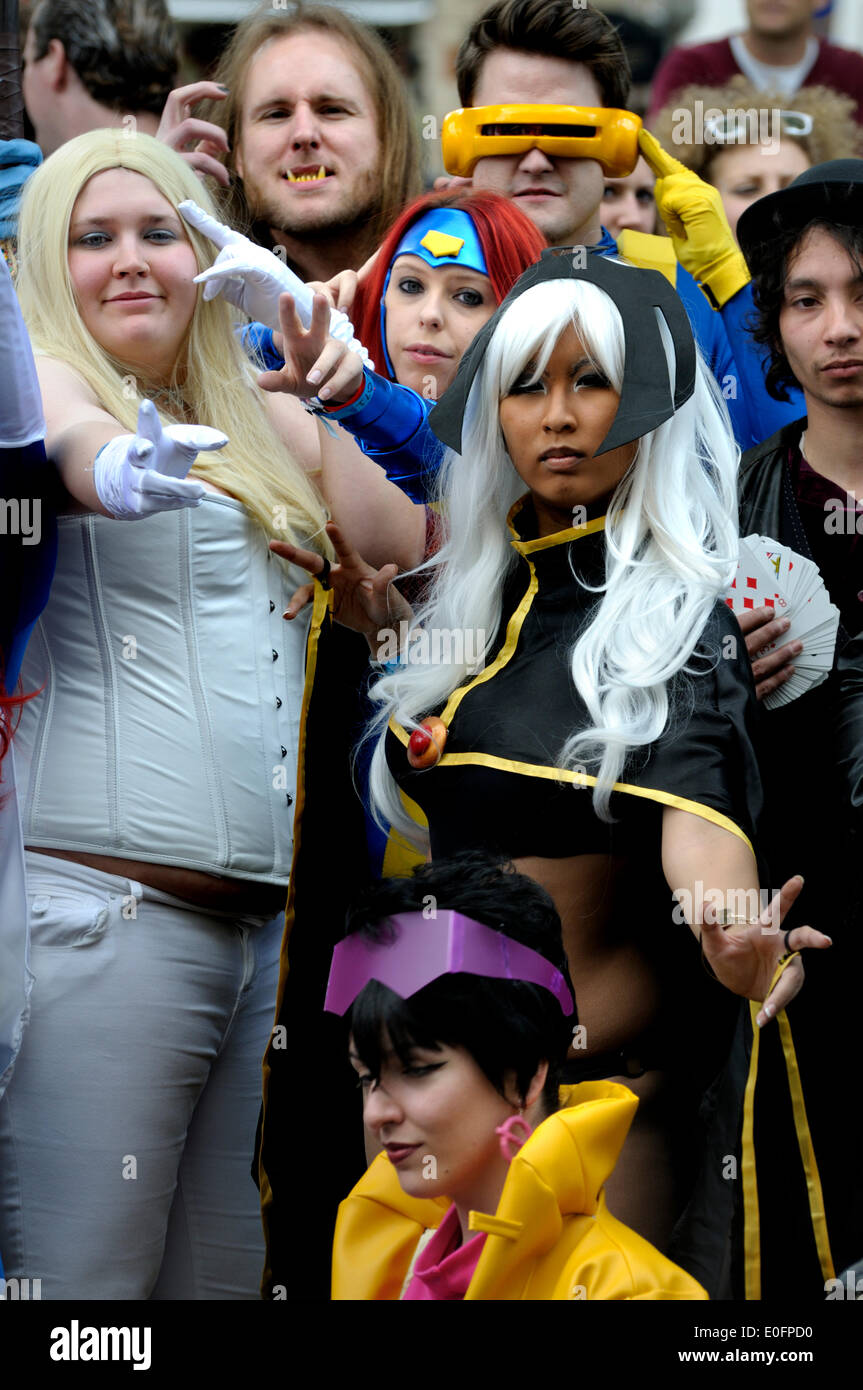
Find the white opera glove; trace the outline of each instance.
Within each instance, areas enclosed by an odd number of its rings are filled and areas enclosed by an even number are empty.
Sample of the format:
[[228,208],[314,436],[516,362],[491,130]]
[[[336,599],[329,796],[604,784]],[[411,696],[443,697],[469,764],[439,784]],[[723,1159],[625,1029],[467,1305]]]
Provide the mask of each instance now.
[[[220,294],[252,319],[261,322],[274,331],[280,330],[279,296],[287,292],[294,297],[297,313],[304,328],[308,329],[311,323],[314,292],[276,255],[218,221],[190,199],[177,205],[185,220],[220,248],[214,265],[194,278],[195,283],[204,283],[203,299],[209,300]],[[369,362],[368,352],[356,337],[350,319],[340,310],[330,309],[329,333],[361,356],[364,362]]]
[[199,506],[206,492],[199,482],[184,481],[198,453],[223,448],[228,442],[227,436],[215,429],[197,425],[172,425],[163,427],[153,402],[145,399],[139,409],[136,434],[121,435],[110,440],[97,454],[94,465],[94,484],[100,502],[114,518],[134,520],[159,512]]
[[0,251],[0,383],[0,447],[22,447],[44,438],[45,430],[40,389],[31,347],[5,258]]

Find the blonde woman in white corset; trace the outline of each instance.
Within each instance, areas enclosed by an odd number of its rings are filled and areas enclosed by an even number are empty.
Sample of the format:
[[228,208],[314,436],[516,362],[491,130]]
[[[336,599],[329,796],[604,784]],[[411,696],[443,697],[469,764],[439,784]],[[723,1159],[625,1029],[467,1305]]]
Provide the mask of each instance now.
[[182,221],[177,204],[190,197],[212,211],[199,181],[180,157],[148,136],[99,130],[66,143],[30,179],[21,212],[19,297],[37,357],[47,425],[47,446],[69,495],[53,592],[22,671],[25,689],[44,687],[22,717],[17,741],[28,864],[34,982],[30,1022],[0,1117],[0,1245],[8,1276],[40,1278],[47,1298],[255,1298],[262,1261],[259,1203],[249,1172],[260,1093],[260,1062],[272,1024],[284,898],[291,859],[294,785],[306,625],[282,623],[282,611],[303,576],[270,553],[267,538],[278,530],[327,554],[326,519],[346,512],[375,563],[417,564],[424,544],[424,517],[363,454],[329,460],[327,436],[295,399],[262,392],[233,335],[232,310],[220,297],[205,303],[193,278],[212,261],[210,244]]

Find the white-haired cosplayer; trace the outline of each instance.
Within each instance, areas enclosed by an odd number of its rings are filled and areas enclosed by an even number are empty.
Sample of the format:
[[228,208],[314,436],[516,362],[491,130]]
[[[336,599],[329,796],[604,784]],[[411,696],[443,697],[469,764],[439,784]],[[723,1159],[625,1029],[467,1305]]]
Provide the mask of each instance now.
[[[437,435],[450,446],[439,484],[446,541],[426,565],[431,577],[426,599],[402,628],[407,639],[370,692],[379,707],[370,787],[378,813],[437,857],[474,846],[502,851],[550,892],[563,920],[564,942],[580,1000],[570,1080],[620,1076],[641,1095],[640,1113],[608,1191],[622,1217],[663,1249],[695,1177],[695,1103],[727,1051],[730,997],[706,979],[687,921],[715,974],[734,993],[760,1002],[759,1024],[782,1008],[803,983],[799,955],[773,984],[786,944],[777,921],[799,892],[801,880],[786,884],[771,932],[758,925],[759,877],[752,842],[761,791],[749,730],[755,702],[747,653],[735,619],[722,600],[736,568],[735,446],[724,405],[701,362],[677,296],[662,276],[599,258],[546,253],[520,280],[464,356],[456,380],[430,418]],[[338,536],[341,565],[332,569],[336,617],[367,632],[387,627],[383,583]],[[828,944],[819,933],[800,927],[795,946]],[[407,815],[406,797],[426,815],[427,831]]]

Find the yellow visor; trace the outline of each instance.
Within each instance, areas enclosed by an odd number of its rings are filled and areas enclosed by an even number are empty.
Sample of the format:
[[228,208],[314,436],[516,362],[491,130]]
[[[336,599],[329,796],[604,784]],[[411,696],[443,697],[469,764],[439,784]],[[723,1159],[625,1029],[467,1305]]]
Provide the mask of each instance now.
[[638,135],[642,125],[641,118],[631,112],[613,108],[594,108],[562,105],[519,104],[461,108],[449,113],[444,119],[442,135],[442,157],[447,173],[470,178],[477,162],[486,157],[523,154],[536,147],[551,157],[592,159],[598,162],[607,178],[625,177],[634,170],[638,157]]

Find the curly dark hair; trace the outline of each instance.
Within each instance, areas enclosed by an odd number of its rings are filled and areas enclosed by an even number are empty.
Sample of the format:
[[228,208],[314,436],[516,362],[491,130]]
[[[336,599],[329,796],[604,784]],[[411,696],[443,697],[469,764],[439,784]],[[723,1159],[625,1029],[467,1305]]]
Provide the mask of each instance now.
[[784,303],[785,287],[796,256],[800,253],[807,237],[813,230],[823,229],[846,251],[859,272],[863,277],[863,227],[829,221],[823,218],[814,218],[803,227],[777,228],[774,238],[762,242],[746,254],[751,274],[755,312],[748,326],[755,341],[767,350],[766,385],[769,394],[777,401],[789,402],[789,389],[800,385],[793,373],[783,349],[780,331],[780,314]]

